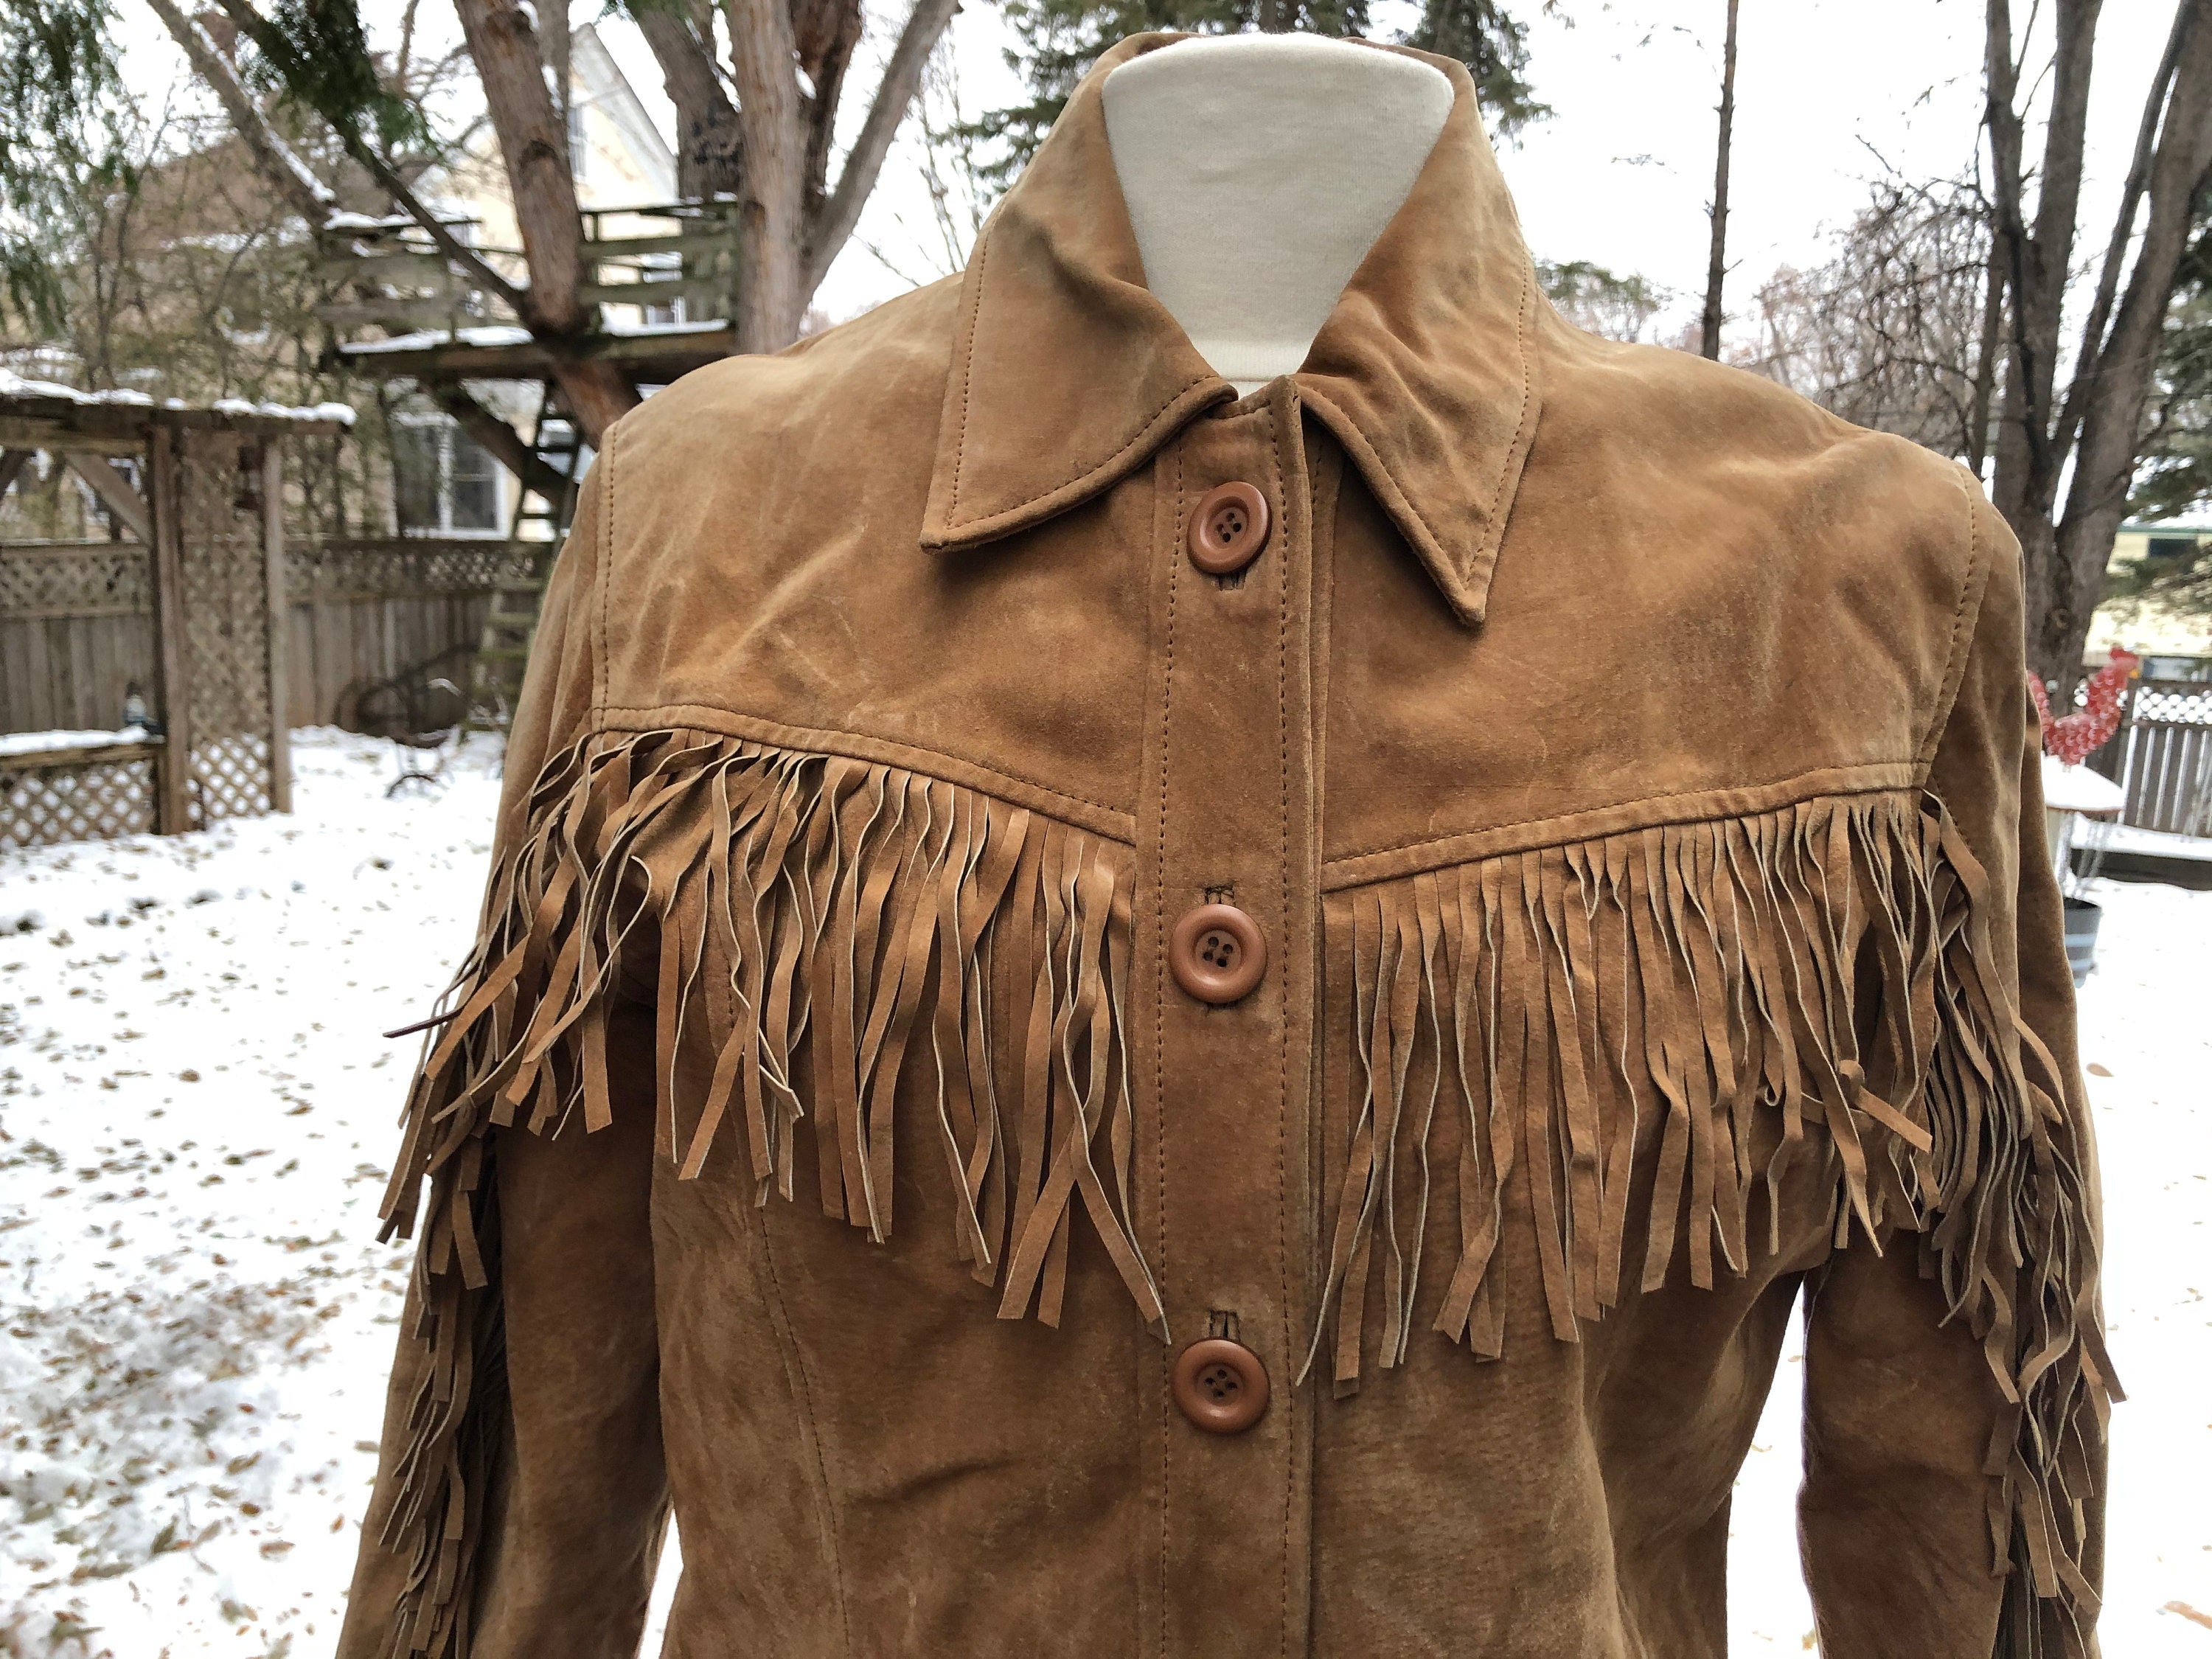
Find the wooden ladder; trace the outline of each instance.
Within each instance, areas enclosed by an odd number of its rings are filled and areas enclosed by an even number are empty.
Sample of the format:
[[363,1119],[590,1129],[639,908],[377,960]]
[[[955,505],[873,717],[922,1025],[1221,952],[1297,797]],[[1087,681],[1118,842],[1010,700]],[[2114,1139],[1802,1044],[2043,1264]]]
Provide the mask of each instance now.
[[506,731],[512,719],[535,637],[550,565],[568,531],[576,501],[583,445],[573,420],[559,407],[550,382],[543,390],[530,446],[535,456],[561,480],[550,498],[526,485],[519,497],[510,532],[510,541],[523,544],[525,526],[543,526],[544,535],[527,540],[534,554],[525,570],[494,583],[474,661],[465,731]]

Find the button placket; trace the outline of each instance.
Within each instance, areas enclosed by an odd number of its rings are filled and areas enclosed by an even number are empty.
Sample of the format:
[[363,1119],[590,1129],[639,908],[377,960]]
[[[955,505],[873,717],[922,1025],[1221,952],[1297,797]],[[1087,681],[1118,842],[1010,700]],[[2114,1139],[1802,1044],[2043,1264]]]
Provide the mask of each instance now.
[[[1291,1376],[1305,1293],[1316,890],[1310,497],[1295,393],[1284,381],[1259,405],[1194,421],[1158,459],[1153,604],[1156,653],[1135,899],[1143,957],[1134,989],[1146,1126],[1158,1154],[1139,1212],[1179,1347],[1158,1354],[1148,1369],[1159,1415],[1149,1431],[1159,1494],[1158,1578],[1147,1585],[1148,1650],[1227,1659],[1304,1650],[1310,1431]],[[1235,1313],[1237,1340],[1200,1335],[1213,1309]]]

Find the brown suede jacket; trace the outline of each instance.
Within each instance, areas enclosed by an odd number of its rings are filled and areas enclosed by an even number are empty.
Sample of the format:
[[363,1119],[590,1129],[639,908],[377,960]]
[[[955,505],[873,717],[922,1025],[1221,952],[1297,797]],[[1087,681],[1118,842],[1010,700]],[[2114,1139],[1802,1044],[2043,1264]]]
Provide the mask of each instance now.
[[1729,1501],[1795,1305],[1808,1319],[1803,1554],[1828,1659],[1975,1659],[2092,1652],[2107,1366],[2097,1335],[2095,1176],[2026,691],[2017,545],[1961,468],[1725,367],[1576,332],[1542,300],[1462,70],[1446,131],[1297,373],[1239,400],[1146,290],[1108,151],[1098,80],[1157,35],[1110,52],[983,231],[967,271],[790,349],[690,374],[611,431],[555,577],[514,740],[483,934],[426,1046],[387,1214],[423,1231],[343,1655],[611,1659],[634,1653],[671,1512],[684,1559],[665,1650],[681,1658],[1693,1659],[1723,1653]]

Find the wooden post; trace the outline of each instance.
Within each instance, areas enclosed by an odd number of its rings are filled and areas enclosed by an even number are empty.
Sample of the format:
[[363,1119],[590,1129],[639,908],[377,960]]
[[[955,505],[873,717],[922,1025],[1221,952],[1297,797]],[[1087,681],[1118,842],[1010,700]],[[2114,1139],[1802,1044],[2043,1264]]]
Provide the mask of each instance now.
[[292,809],[292,774],[289,743],[288,670],[289,623],[284,533],[283,441],[273,435],[265,441],[259,460],[268,612],[267,669],[268,672],[270,793],[271,811],[288,814]]
[[190,653],[186,635],[188,617],[181,574],[182,497],[177,431],[156,422],[147,436],[147,501],[153,532],[150,556],[153,582],[159,708],[166,734],[156,768],[155,832],[172,836],[189,830],[191,754]]

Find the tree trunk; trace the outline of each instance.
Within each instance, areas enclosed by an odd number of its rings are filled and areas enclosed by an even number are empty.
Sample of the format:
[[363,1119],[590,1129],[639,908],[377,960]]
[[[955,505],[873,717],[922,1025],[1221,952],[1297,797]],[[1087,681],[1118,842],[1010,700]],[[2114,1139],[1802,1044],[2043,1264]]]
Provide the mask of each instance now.
[[530,17],[516,0],[455,0],[471,58],[477,70],[502,156],[531,281],[525,315],[534,332],[571,333],[583,331],[591,320],[578,295],[585,278],[582,236],[565,130],[547,88],[543,58]]
[[1711,226],[1708,277],[1702,321],[1701,352],[1706,358],[1717,361],[1720,353],[1729,193],[1738,39],[1738,0],[1728,0],[1715,189],[1711,212]]
[[2082,169],[2091,63],[2099,0],[2057,0],[2054,20],[2057,53],[2034,227],[2030,230],[2025,213],[2025,134],[2019,110],[2008,0],[1990,0],[1986,66],[1994,211],[1992,252],[2010,295],[2008,373],[1996,447],[1994,503],[2022,538],[2031,592],[2049,591],[2048,538],[2027,532],[2031,520],[2051,520],[2064,460],[2053,441],[2056,366]]
[[[2060,339],[2076,240],[2098,0],[2058,0],[2054,15],[2056,52],[2033,228],[2025,209],[2026,149],[2008,0],[1988,0],[1987,118],[1992,167],[1992,276],[2009,291],[2007,362],[1991,497],[2021,541],[2025,563],[2028,658],[2035,672],[2070,695],[2140,455],[2143,418],[2164,325],[2197,197],[2212,164],[2212,5],[2206,0],[2178,0],[2172,40],[2144,109],[2136,152],[2069,384],[2062,400],[2057,386]],[[2138,207],[2147,198],[2150,208],[2139,240],[2134,234]],[[2118,271],[2132,246],[2135,258],[2123,291]]]
[[1983,477],[1990,448],[1998,365],[2004,349],[2002,337],[2006,289],[1993,240],[1985,276],[1985,285],[1968,423],[1966,463],[1978,479]]
[[[665,88],[676,109],[678,125],[678,193],[688,198],[708,198],[719,194],[736,195],[740,188],[738,118],[717,74],[710,44],[704,44],[689,20],[669,9],[641,9],[635,19],[662,71]],[[711,25],[705,39],[711,44]]]
[[2032,629],[2028,644],[2038,670],[2070,684],[2080,665],[2092,615],[2104,592],[2106,568],[2136,471],[2148,401],[2160,353],[2163,326],[2201,195],[2212,179],[2212,9],[2198,1],[2185,6],[2164,118],[2146,189],[2148,208],[2134,261],[2110,331],[2093,361],[2076,370],[2077,385],[2087,380],[2089,393],[2077,398],[2082,418],[2063,514],[2056,526],[2049,600],[2039,629]]
[[[519,307],[533,336],[555,346],[596,327],[597,307],[583,303],[580,291],[588,272],[565,125],[547,88],[543,57],[529,15],[515,0],[454,0],[504,161],[531,281]],[[594,362],[559,365],[552,374],[565,405],[596,448],[606,427],[639,401],[634,387],[613,365]]]
[[805,146],[790,18],[783,0],[728,0],[727,9],[744,162],[741,254],[746,267],[738,297],[738,336],[741,352],[779,350],[797,338],[808,294],[804,283],[804,197]]

